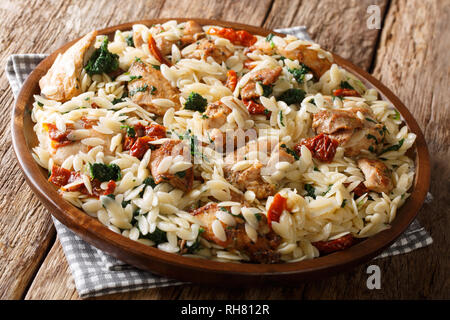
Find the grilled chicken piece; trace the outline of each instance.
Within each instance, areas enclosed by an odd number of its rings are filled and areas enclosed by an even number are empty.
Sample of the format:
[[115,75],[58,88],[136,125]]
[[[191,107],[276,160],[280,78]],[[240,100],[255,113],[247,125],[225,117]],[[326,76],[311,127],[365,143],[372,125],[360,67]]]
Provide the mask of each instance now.
[[216,203],[210,203],[198,209],[194,210],[192,214],[202,222],[205,226],[205,232],[200,235],[205,239],[215,243],[228,249],[234,249],[243,252],[250,257],[250,261],[258,263],[277,263],[280,259],[280,255],[276,250],[281,242],[281,238],[269,228],[265,215],[260,215],[261,218],[259,222],[257,242],[253,242],[248,236],[245,230],[245,221],[235,216],[236,226],[227,226],[222,222],[220,222],[225,230],[226,240],[222,241],[215,236],[212,227],[213,222],[217,220],[216,213],[220,209]]
[[251,46],[248,50],[251,51],[258,50],[264,54],[269,55],[273,55],[277,54],[277,50],[275,46],[271,45],[272,44],[268,41],[258,41],[258,42]]
[[92,54],[95,50],[94,44],[96,39],[97,33],[96,31],[92,31],[77,42],[63,54],[58,56],[52,66],[48,71],[46,75],[40,79],[39,83],[42,94],[46,96],[49,99],[64,102],[82,93],[81,88],[81,79],[80,78],[82,70]]
[[[315,114],[313,118],[312,127],[317,134],[324,133],[337,140],[341,146],[345,148],[345,156],[356,156],[363,150],[368,150],[372,152],[377,152],[382,147],[384,135],[383,125],[375,122],[373,113],[368,109],[360,107],[355,107],[348,110],[341,110],[337,109],[331,110],[323,110]],[[357,116],[358,112],[362,113],[363,120]]]
[[173,174],[169,172],[169,168],[164,172],[159,172],[159,165],[164,158],[171,156],[174,158],[179,155],[182,155],[186,161],[191,161],[189,154],[189,147],[183,144],[181,140],[170,140],[161,145],[161,147],[151,153],[149,167],[156,184],[166,181],[176,188],[180,189],[184,191],[188,191],[192,188],[194,176],[193,169],[192,167],[182,172],[178,172]]
[[[243,191],[249,190],[255,193],[256,198],[260,199],[264,199],[276,193],[276,186],[263,180],[262,175],[269,175],[274,172],[276,163],[283,161],[291,163],[295,161],[294,157],[290,155],[274,141],[267,139],[269,140],[251,141],[244,146],[229,154],[225,158],[224,173],[226,180],[233,184],[239,189]],[[247,153],[257,151],[266,155],[266,159],[257,159],[257,161],[249,167],[243,170],[233,170],[233,165],[237,162],[244,160]]]
[[250,46],[250,51],[254,50],[258,50],[265,54],[269,55],[273,55],[278,54],[292,60],[297,60],[301,63],[303,63],[310,68],[314,76],[318,79],[328,70],[331,68],[332,62],[329,61],[327,57],[319,57],[320,52],[319,51],[308,48],[308,45],[301,45],[297,48],[293,50],[288,51],[283,48],[277,48],[271,46],[270,42],[266,41],[260,41],[251,47]]
[[205,36],[205,34],[203,31],[202,27],[196,22],[191,20],[186,22],[183,32],[183,36],[181,38],[181,42],[182,46],[185,46],[193,43],[201,38]]
[[320,78],[326,71],[330,69],[332,64],[327,57],[319,57],[320,52],[316,50],[309,49],[307,45],[301,45],[296,49],[289,51],[282,49],[279,50],[279,54],[289,59],[294,60],[298,60],[299,62],[304,64],[310,68],[312,72],[316,79],[320,79]]
[[207,118],[205,119],[204,120],[206,128],[207,129],[215,128],[219,128],[227,122],[227,117],[232,111],[231,109],[220,102],[216,102],[218,103],[209,104],[205,112],[205,114]]
[[128,83],[128,87],[129,95],[134,103],[138,104],[150,112],[162,116],[169,109],[167,108],[159,106],[153,103],[153,99],[166,99],[170,100],[174,103],[173,108],[177,111],[180,107],[179,94],[179,90],[171,85],[169,81],[165,79],[160,71],[148,65],[141,61],[135,61],[130,67],[129,72],[130,76],[142,77]]
[[[171,51],[172,45],[177,43],[177,40],[169,40],[164,37],[158,35],[161,33],[165,31],[162,26],[156,26],[152,28],[152,33],[156,43],[156,45],[163,56],[165,56],[171,53]],[[133,34],[133,41],[136,48],[139,48],[149,40],[147,39],[144,40],[142,37],[142,33],[134,31]]]
[[219,64],[227,60],[233,53],[225,47],[219,46],[221,47],[215,45],[214,41],[206,39],[202,39],[197,42],[198,43],[196,49],[192,51],[185,55],[185,58],[200,59],[206,60],[210,56]]
[[279,66],[273,69],[269,68],[260,69],[254,72],[249,80],[242,88],[240,92],[242,100],[250,100],[260,97],[256,90],[256,82],[260,82],[264,85],[268,85],[272,84],[277,81],[278,78],[282,71],[282,68]]
[[141,48],[141,47],[144,43],[141,32],[138,32],[134,31],[133,34],[133,41],[135,48]]
[[262,179],[261,170],[264,166],[258,162],[248,168],[241,171],[226,170],[225,177],[228,181],[243,191],[249,190],[254,192],[257,199],[264,199],[276,193],[276,185],[266,182]]
[[173,44],[177,44],[177,40],[170,40],[163,36],[159,36],[160,33],[165,32],[164,28],[161,26],[154,26],[156,27],[152,27],[157,30],[153,32],[155,41],[158,48],[163,56],[165,56],[171,54],[172,50],[172,46]]
[[358,166],[364,174],[365,178],[364,185],[370,190],[376,192],[388,194],[393,188],[393,185],[391,177],[391,172],[389,169],[382,161],[372,159],[362,158],[357,161]]

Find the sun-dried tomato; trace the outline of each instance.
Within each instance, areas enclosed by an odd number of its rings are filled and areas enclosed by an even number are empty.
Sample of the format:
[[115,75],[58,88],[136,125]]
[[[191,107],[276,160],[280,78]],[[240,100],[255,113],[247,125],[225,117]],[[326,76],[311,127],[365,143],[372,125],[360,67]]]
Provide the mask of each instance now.
[[49,123],[43,123],[43,127],[48,133],[51,140],[51,146],[54,148],[58,148],[69,144],[73,142],[67,138],[69,134],[72,130],[71,131],[72,127],[70,124],[66,125],[66,131],[63,132],[58,130],[58,129],[55,124]]
[[299,144],[295,145],[294,148],[298,155],[301,155],[301,146],[304,145],[311,151],[313,157],[321,161],[326,162],[332,162],[336,152],[337,146],[338,148],[339,142],[335,139],[331,138],[327,135],[322,133],[312,138],[302,140]]
[[145,127],[145,135],[148,136],[153,137],[157,139],[165,138],[166,136],[166,129],[164,126],[157,124],[150,124],[150,125]]
[[123,146],[123,150],[130,150],[130,155],[134,156],[141,159],[150,147],[149,142],[166,137],[166,129],[164,126],[157,124],[152,124],[145,126],[140,123],[133,126],[134,132],[134,136],[130,136],[127,134],[124,140]]
[[270,118],[271,112],[262,105],[252,100],[243,100],[244,105],[246,105],[247,109],[251,115],[266,115],[267,118]]
[[164,57],[157,46],[157,45],[152,35],[150,34],[149,33],[148,40],[148,45],[150,53],[162,64],[165,64],[170,67],[172,64],[164,58]]
[[230,28],[220,28],[212,27],[208,29],[207,34],[211,35],[215,35],[230,40],[233,44],[248,47],[254,44],[258,40],[255,36],[248,32],[244,30],[237,30]]
[[227,73],[227,80],[225,86],[229,88],[232,91],[234,91],[236,87],[237,83],[237,75],[235,71],[233,70],[229,70]]
[[354,194],[359,197],[369,192],[369,189],[365,186],[363,182],[362,182],[358,184],[358,186],[354,189],[353,190]]
[[360,97],[360,95],[356,90],[352,89],[341,88],[333,91],[333,95],[338,97],[347,96],[351,96]]
[[73,192],[77,191],[84,194],[98,197],[102,195],[107,195],[113,193],[116,187],[115,181],[111,180],[109,181],[105,190],[101,188],[102,181],[96,179],[92,179],[91,182],[92,194],[88,191],[83,181],[79,172],[71,171],[63,168],[56,165],[53,165],[50,176],[48,181],[58,186],[59,187],[63,187],[74,182],[78,181],[81,183],[73,185],[68,188],[62,189],[65,191]]
[[53,165],[51,170],[51,174],[48,180],[50,182],[60,187],[65,185],[69,183],[69,180],[71,176],[71,171],[68,170],[63,168],[56,165]]
[[141,159],[150,147],[149,142],[156,140],[156,138],[147,136],[143,136],[136,139],[136,140],[133,144],[130,149],[130,155],[135,157],[139,159]]
[[280,217],[285,209],[286,211],[287,209],[287,198],[283,197],[278,192],[274,197],[274,198],[269,208],[267,215],[268,224],[271,225],[272,221],[279,222]]
[[93,126],[98,124],[98,120],[94,119],[90,119],[84,116],[83,115],[80,119],[82,123],[83,128],[88,129],[92,128]]
[[348,248],[352,246],[356,243],[356,239],[350,234],[348,234],[338,239],[327,241],[323,241],[313,242],[312,245],[316,247],[319,251],[321,253],[327,254],[330,253],[343,250]]

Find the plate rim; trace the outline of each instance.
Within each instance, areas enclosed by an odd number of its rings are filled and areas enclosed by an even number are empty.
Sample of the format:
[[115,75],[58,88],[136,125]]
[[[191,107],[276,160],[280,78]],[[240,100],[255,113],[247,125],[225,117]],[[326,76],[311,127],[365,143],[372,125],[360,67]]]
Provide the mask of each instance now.
[[[28,184],[41,201],[55,218],[83,239],[103,251],[138,268],[180,280],[200,283],[219,284],[226,286],[271,283],[292,285],[294,280],[299,281],[324,277],[358,265],[371,259],[396,240],[416,217],[425,199],[430,183],[430,161],[427,145],[419,125],[406,107],[394,93],[370,74],[338,55],[332,53],[337,64],[345,68],[367,83],[376,88],[383,98],[392,104],[400,113],[410,131],[416,134],[416,172],[411,195],[399,209],[390,229],[385,230],[345,250],[317,258],[299,262],[275,264],[257,264],[222,262],[182,256],[157,249],[127,238],[110,230],[99,221],[91,217],[62,198],[44,176],[43,171],[33,158],[25,134],[26,130],[34,132],[31,128],[25,128],[24,123],[28,103],[38,87],[38,81],[51,65],[57,54],[65,50],[82,37],[79,37],[56,50],[41,62],[25,81],[18,95],[12,111],[11,129],[13,148],[20,167]],[[284,35],[265,28],[221,20],[194,18],[159,18],[130,22],[98,30],[98,34],[110,35],[116,30],[129,30],[133,24],[143,24],[147,26],[172,20],[183,21],[194,20],[203,25],[215,25],[246,30],[252,33],[262,35],[272,34]],[[192,274],[185,271],[197,271]]]

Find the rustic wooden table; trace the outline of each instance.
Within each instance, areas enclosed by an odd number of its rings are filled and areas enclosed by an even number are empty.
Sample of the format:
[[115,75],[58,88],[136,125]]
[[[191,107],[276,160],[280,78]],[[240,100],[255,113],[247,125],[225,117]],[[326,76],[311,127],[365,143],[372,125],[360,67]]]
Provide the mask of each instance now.
[[[429,247],[406,254],[373,261],[381,268],[381,290],[369,290],[366,286],[368,264],[330,278],[298,285],[294,288],[281,287],[234,289],[190,285],[146,290],[102,297],[109,299],[302,299],[396,299],[449,298],[449,254],[447,233],[449,229],[449,146],[449,113],[450,37],[450,1],[358,0],[336,2],[331,0],[319,1],[284,0],[213,1],[135,0],[128,2],[121,0],[78,1],[50,0],[8,1],[2,0],[0,6],[0,64],[4,66],[8,56],[15,53],[50,53],[66,42],[92,30],[136,20],[160,17],[196,17],[222,19],[271,28],[306,25],[313,39],[327,49],[335,52],[372,73],[399,96],[417,119],[427,139],[432,161],[432,181],[431,190],[434,200],[421,209],[419,220],[434,238],[434,243]],[[79,299],[64,255],[48,212],[40,203],[28,187],[16,162],[10,139],[10,113],[14,100],[2,66],[0,70],[0,257],[0,299]],[[381,29],[369,29],[367,23],[370,16],[366,9],[374,3],[380,9]]]

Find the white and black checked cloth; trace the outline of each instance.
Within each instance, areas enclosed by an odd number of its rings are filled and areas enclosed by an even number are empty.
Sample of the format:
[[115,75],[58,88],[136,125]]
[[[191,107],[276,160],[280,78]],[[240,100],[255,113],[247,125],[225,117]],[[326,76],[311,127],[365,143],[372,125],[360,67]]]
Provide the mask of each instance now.
[[[56,230],[72,273],[79,296],[83,298],[150,288],[178,285],[183,283],[134,268],[108,255],[85,242],[53,217]],[[6,67],[6,74],[16,98],[22,85],[26,78],[47,55],[43,54],[17,54],[9,57]],[[381,254],[377,258],[401,254],[430,245],[433,241],[430,234],[415,220],[397,241]],[[310,40],[304,26],[275,30],[282,33],[295,35],[300,38]],[[431,194],[426,200],[431,201]]]

